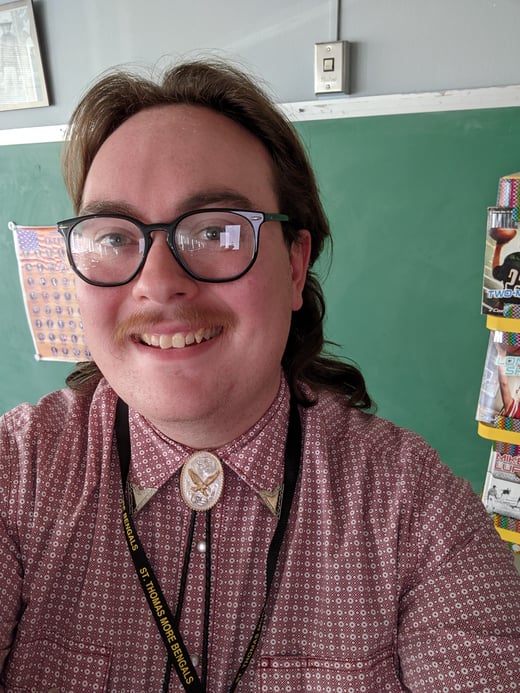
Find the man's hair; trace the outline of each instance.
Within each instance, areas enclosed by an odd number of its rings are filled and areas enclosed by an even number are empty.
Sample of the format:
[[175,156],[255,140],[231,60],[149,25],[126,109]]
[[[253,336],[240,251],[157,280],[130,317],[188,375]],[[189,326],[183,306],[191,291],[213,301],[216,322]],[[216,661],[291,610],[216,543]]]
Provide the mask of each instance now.
[[[178,64],[165,71],[159,83],[129,70],[118,69],[108,72],[85,94],[72,115],[63,160],[63,175],[76,212],[80,209],[85,180],[93,160],[104,141],[125,121],[142,110],[168,104],[179,104],[206,107],[224,115],[248,130],[262,143],[270,155],[280,211],[289,216],[289,222],[282,225],[286,243],[298,242],[299,229],[308,229],[312,240],[310,266],[303,292],[303,307],[292,314],[291,328],[282,363],[292,391],[300,403],[311,406],[313,400],[300,385],[305,384],[313,390],[328,389],[345,395],[351,406],[369,409],[372,405],[362,374],[354,365],[328,355],[324,350],[326,343],[323,333],[325,306],[322,289],[312,267],[330,238],[330,230],[319,196],[317,183],[304,148],[292,125],[271,99],[252,78],[233,65],[214,60],[197,60]],[[93,362],[80,364],[67,380],[70,387],[80,389],[99,372]]]

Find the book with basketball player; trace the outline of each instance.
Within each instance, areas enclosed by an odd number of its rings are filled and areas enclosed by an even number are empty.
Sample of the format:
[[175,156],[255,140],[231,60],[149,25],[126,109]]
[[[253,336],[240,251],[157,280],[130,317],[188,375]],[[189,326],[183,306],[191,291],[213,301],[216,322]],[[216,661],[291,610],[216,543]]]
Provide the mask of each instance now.
[[482,308],[483,314],[503,315],[504,305],[509,304],[520,304],[520,233],[518,233],[517,223],[513,219],[513,207],[489,207],[488,212],[484,265]]
[[520,304],[520,234],[518,230],[518,193],[520,186],[520,172],[501,177],[499,181],[497,199],[497,206],[488,208],[487,219],[482,302],[482,313],[502,316],[505,304]]

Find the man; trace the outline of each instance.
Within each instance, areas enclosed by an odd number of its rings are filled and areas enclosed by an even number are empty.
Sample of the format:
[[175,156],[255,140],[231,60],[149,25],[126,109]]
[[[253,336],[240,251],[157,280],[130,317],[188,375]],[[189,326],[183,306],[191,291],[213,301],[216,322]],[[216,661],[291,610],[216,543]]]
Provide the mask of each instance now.
[[504,304],[516,304],[520,303],[520,252],[514,250],[505,255],[501,261],[501,255],[506,245],[515,239],[517,235],[517,228],[492,227],[489,232],[489,235],[496,243],[491,262],[491,269],[493,278],[501,282],[503,289],[503,298],[496,299],[492,299],[496,313],[498,311],[503,314]]
[[159,84],[120,71],[106,76],[88,92],[73,115],[64,171],[78,218],[59,223],[77,279],[77,292],[93,364],[81,365],[69,380],[69,388],[8,413],[2,420],[1,567],[1,640],[4,690],[209,691],[389,691],[508,690],[519,680],[520,584],[509,555],[468,484],[455,478],[420,438],[370,414],[371,401],[358,370],[323,354],[323,297],[311,268],[329,235],[311,168],[291,127],[254,83],[239,72],[220,64],[197,62],[173,67]]

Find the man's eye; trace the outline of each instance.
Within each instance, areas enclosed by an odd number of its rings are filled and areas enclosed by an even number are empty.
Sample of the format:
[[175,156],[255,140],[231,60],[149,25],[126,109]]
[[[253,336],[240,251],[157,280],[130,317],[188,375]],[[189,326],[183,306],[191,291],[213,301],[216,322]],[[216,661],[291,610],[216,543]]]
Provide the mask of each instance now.
[[94,243],[99,246],[106,248],[117,249],[132,246],[139,244],[141,238],[139,233],[136,231],[119,228],[105,228],[103,229],[99,229],[92,238]]
[[210,226],[203,229],[201,236],[205,239],[203,240],[215,241],[219,241],[222,233],[222,228],[217,226]]
[[128,245],[132,243],[132,239],[128,236],[123,234],[117,233],[108,233],[98,237],[96,241],[98,245],[107,246],[114,248],[123,247]]

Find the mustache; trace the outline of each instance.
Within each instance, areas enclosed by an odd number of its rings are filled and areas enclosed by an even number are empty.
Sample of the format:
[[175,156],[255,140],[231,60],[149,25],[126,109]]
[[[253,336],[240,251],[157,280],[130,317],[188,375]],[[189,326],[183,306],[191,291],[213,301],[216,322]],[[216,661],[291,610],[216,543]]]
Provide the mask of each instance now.
[[200,328],[224,327],[224,329],[234,327],[236,323],[236,316],[230,311],[218,309],[195,308],[187,306],[178,306],[173,313],[166,316],[163,311],[137,311],[119,322],[115,327],[113,333],[113,341],[118,346],[122,346],[136,334],[153,333],[155,326],[163,322],[181,322],[184,330],[195,331]]

